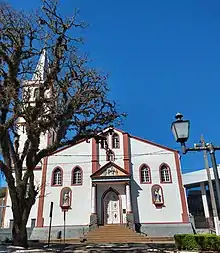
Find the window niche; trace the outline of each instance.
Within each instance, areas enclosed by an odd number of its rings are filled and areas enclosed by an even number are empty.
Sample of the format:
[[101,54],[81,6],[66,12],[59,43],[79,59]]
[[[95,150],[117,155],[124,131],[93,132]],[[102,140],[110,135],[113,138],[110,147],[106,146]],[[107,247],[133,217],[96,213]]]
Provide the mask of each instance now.
[[112,148],[115,149],[119,149],[120,147],[120,139],[118,134],[117,133],[113,133],[112,138]]
[[70,188],[68,187],[66,187],[62,189],[60,195],[60,206],[63,210],[67,210],[71,208],[72,192]]
[[149,167],[145,164],[143,164],[142,166],[141,164],[140,171],[140,183],[145,184],[150,184],[151,182],[151,172]]
[[103,136],[105,139],[106,140],[103,139],[100,141],[100,145],[101,149],[104,149],[108,148],[109,142],[109,133],[107,132],[108,133],[104,133]]
[[152,201],[154,205],[158,208],[160,208],[164,207],[164,199],[163,190],[161,186],[159,185],[153,185],[152,188],[151,192],[152,194]]
[[58,167],[56,167],[53,172],[52,175],[52,184],[50,185],[55,186],[62,186],[62,178],[63,174],[62,173],[62,169]]
[[39,88],[35,88],[34,91],[34,96],[35,100],[37,98],[39,98],[39,94],[40,94]]
[[160,167],[159,172],[160,170],[160,182],[163,183],[172,183],[172,180],[170,168],[167,164],[162,164]]
[[72,171],[72,185],[82,185],[83,177],[82,169],[80,167],[76,166]]

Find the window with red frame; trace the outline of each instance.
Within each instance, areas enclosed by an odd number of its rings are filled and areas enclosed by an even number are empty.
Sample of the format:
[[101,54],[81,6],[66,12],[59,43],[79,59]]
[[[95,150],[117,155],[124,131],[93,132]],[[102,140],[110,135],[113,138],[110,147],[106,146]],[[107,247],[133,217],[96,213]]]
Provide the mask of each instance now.
[[60,168],[56,168],[53,173],[52,184],[53,185],[62,185],[62,173]]
[[101,144],[100,142],[101,146],[101,149],[105,149],[107,147],[108,143],[108,136],[109,138],[108,134],[109,133],[105,134],[104,133],[104,138],[105,136],[106,140],[101,140]]
[[145,166],[142,166],[140,171],[141,175],[140,174],[141,183],[149,183],[151,182],[151,178],[150,171],[149,167],[148,167],[144,165]]
[[166,183],[170,183],[171,181],[170,169],[169,168],[167,165],[162,165],[160,169],[160,174],[161,182]]
[[112,148],[113,148],[115,149],[120,148],[120,142],[119,135],[116,133],[115,132],[112,136]]
[[75,185],[81,185],[82,183],[82,172],[80,168],[76,167],[73,171],[72,184]]

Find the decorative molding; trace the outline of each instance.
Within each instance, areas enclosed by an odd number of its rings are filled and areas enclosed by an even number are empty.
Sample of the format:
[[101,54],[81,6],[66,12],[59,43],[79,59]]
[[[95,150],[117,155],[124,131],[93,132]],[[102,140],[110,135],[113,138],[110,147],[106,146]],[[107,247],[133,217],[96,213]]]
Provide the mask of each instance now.
[[123,133],[123,144],[124,160],[124,169],[128,172],[130,172],[130,161],[129,146],[129,137],[128,133]]
[[187,204],[186,196],[182,180],[182,177],[180,165],[179,155],[176,151],[175,155],[175,159],[177,175],[178,180],[179,188],[180,197],[182,206],[182,220],[184,223],[188,223],[189,221],[189,217],[188,213]]

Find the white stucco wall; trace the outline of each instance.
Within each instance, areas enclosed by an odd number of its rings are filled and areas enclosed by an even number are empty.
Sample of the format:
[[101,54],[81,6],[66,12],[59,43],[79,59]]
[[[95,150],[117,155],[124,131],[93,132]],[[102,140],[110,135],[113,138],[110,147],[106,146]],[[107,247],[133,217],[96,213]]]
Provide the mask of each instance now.
[[[46,178],[46,186],[44,204],[44,226],[49,226],[49,221],[50,203],[54,202],[52,226],[59,226],[63,224],[63,213],[60,206],[60,194],[61,190],[65,187],[69,187],[72,191],[72,209],[67,212],[66,219],[66,224],[71,225],[85,225],[89,224],[90,217],[91,211],[91,180],[90,176],[92,173],[92,165],[91,161],[92,157],[92,142],[89,143],[83,142],[57,153],[52,156],[48,157],[48,162]],[[63,186],[51,186],[51,179],[53,170],[57,165],[63,169]],[[72,169],[76,166],[82,167],[83,175],[83,181],[82,185],[71,186],[71,182],[72,176],[71,177]]]
[[[181,202],[179,189],[178,178],[175,161],[174,153],[153,145],[137,140],[134,138],[130,138],[132,171],[133,175],[132,189],[131,187],[133,209],[135,217],[136,222],[147,223],[182,222],[182,206]],[[157,184],[161,186],[163,190],[165,207],[157,210],[155,206],[152,202],[152,198],[151,189],[154,184]],[[162,184],[160,182],[159,168],[162,163],[165,163],[169,165],[171,172],[172,179],[172,183]],[[140,179],[139,168],[143,163],[147,164],[151,170],[151,174],[152,184],[141,184]]]
[[[6,206],[9,206],[7,207],[6,208],[4,222],[3,226],[6,228],[8,228],[10,224],[10,220],[13,220],[13,216],[11,206],[11,199],[8,191],[7,196],[7,201]],[[38,195],[36,201],[31,210],[27,225],[27,227],[30,227],[31,225],[31,220],[33,219],[37,219],[37,213],[38,207],[39,197]],[[42,177],[41,170],[36,170],[34,171],[35,179],[35,183],[36,187],[39,187],[39,190],[42,184]]]

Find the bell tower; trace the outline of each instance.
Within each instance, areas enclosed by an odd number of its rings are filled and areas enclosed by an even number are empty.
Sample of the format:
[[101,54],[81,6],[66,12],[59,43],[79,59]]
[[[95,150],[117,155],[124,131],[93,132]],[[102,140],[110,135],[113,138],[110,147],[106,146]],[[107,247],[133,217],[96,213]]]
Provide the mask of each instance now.
[[[43,84],[45,80],[46,76],[46,73],[48,73],[48,61],[46,51],[47,50],[43,49],[36,67],[31,80],[27,80],[23,81],[23,84],[22,99],[31,106],[35,106],[35,100],[39,93],[39,86]],[[19,137],[19,148],[18,150],[20,154],[22,153],[24,146],[26,139],[27,141],[26,128],[26,123],[24,118],[20,117],[19,117],[17,121],[17,133]],[[41,134],[40,138],[40,142],[39,149],[41,149],[45,148],[53,142],[55,135],[54,131],[48,131],[47,133],[43,134]],[[51,89],[47,89],[49,90],[46,90],[44,95],[47,99],[51,97]]]

